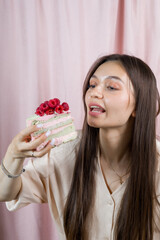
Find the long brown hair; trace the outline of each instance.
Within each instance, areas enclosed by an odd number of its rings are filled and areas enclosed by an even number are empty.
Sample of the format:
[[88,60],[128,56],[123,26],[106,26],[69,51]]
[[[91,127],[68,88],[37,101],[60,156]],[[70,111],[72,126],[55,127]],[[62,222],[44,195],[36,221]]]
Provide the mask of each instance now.
[[82,136],[79,147],[75,164],[71,186],[65,206],[64,213],[64,227],[67,240],[82,240],[87,239],[87,232],[85,228],[87,216],[91,208],[91,205],[94,204],[95,182],[95,175],[97,159],[97,153],[99,146],[99,129],[91,127],[87,124],[86,115],[85,95],[88,88],[89,80],[98,67],[105,62],[110,61],[119,61],[125,69],[131,81],[134,88],[136,104],[136,114],[133,132],[133,138],[131,146],[131,170],[126,189],[121,202],[119,213],[117,217],[114,236],[115,240],[153,240],[154,202],[153,198],[155,198],[157,203],[155,184],[155,174],[157,161],[156,142],[156,132],[155,121],[156,117],[160,111],[160,100],[156,84],[156,80],[154,75],[150,68],[141,60],[132,56],[116,54],[111,54],[113,55],[104,56],[100,58],[93,64],[86,77],[83,90],[83,96],[85,115],[82,132]]

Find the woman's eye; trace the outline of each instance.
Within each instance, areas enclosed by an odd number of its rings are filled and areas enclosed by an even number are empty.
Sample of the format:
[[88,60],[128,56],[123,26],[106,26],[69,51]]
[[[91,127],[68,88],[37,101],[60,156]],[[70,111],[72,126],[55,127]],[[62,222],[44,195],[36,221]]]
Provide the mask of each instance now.
[[88,88],[95,88],[96,85],[94,84],[89,84]]
[[107,89],[112,90],[118,90],[118,89],[112,86],[107,86]]

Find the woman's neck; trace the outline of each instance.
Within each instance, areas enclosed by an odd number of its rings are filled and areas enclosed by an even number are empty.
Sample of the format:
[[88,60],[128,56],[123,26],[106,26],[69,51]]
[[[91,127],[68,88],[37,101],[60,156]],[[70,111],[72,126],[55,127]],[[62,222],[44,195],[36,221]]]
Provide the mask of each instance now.
[[117,167],[117,165],[124,167],[124,166],[128,165],[130,149],[130,145],[132,140],[132,137],[133,127],[131,127],[128,123],[128,126],[122,129],[123,128],[105,129],[100,129],[99,133],[100,149],[100,153],[104,161],[108,161],[108,162],[112,163],[112,167]]

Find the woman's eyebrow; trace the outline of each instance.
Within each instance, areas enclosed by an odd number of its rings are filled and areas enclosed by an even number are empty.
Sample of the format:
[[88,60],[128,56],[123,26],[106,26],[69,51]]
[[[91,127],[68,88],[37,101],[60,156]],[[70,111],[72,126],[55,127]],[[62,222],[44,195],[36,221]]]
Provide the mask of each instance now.
[[105,80],[106,79],[110,79],[111,77],[111,79],[121,81],[123,83],[124,83],[122,79],[117,76],[106,76]]
[[[121,81],[123,83],[124,83],[122,79],[117,76],[112,75],[110,76],[103,76],[103,79],[101,80],[111,79]],[[91,78],[95,78],[98,79],[98,78],[94,73]]]
[[98,77],[97,76],[93,74],[91,77],[91,78],[95,78],[98,79]]

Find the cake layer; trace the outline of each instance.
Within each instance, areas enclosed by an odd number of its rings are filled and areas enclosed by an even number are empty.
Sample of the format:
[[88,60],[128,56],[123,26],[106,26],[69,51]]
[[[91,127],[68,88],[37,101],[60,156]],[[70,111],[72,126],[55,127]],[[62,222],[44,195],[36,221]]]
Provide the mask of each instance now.
[[32,115],[31,117],[27,118],[26,122],[27,126],[30,126],[31,124],[34,125],[46,123],[48,123],[52,121],[56,122],[54,123],[58,123],[62,121],[64,121],[62,120],[66,117],[67,118],[71,118],[70,112],[68,111],[69,112],[59,114],[45,115],[41,117],[36,115]]
[[[75,139],[77,137],[77,133],[76,132],[72,132],[67,135],[61,136],[63,137],[53,138],[52,141],[54,138],[54,146],[58,146],[59,145],[70,141]],[[39,151],[42,149],[48,144],[49,140],[47,140],[39,146],[38,147],[36,150]]]
[[43,124],[43,128],[33,134],[33,137],[36,136],[34,137],[38,136],[43,133],[49,130],[51,131],[54,130],[58,129],[64,126],[69,125],[73,123],[73,119],[70,119],[72,118],[66,120],[65,118],[62,120],[65,120],[58,123],[57,121],[56,123],[52,121],[53,122],[45,123]]

